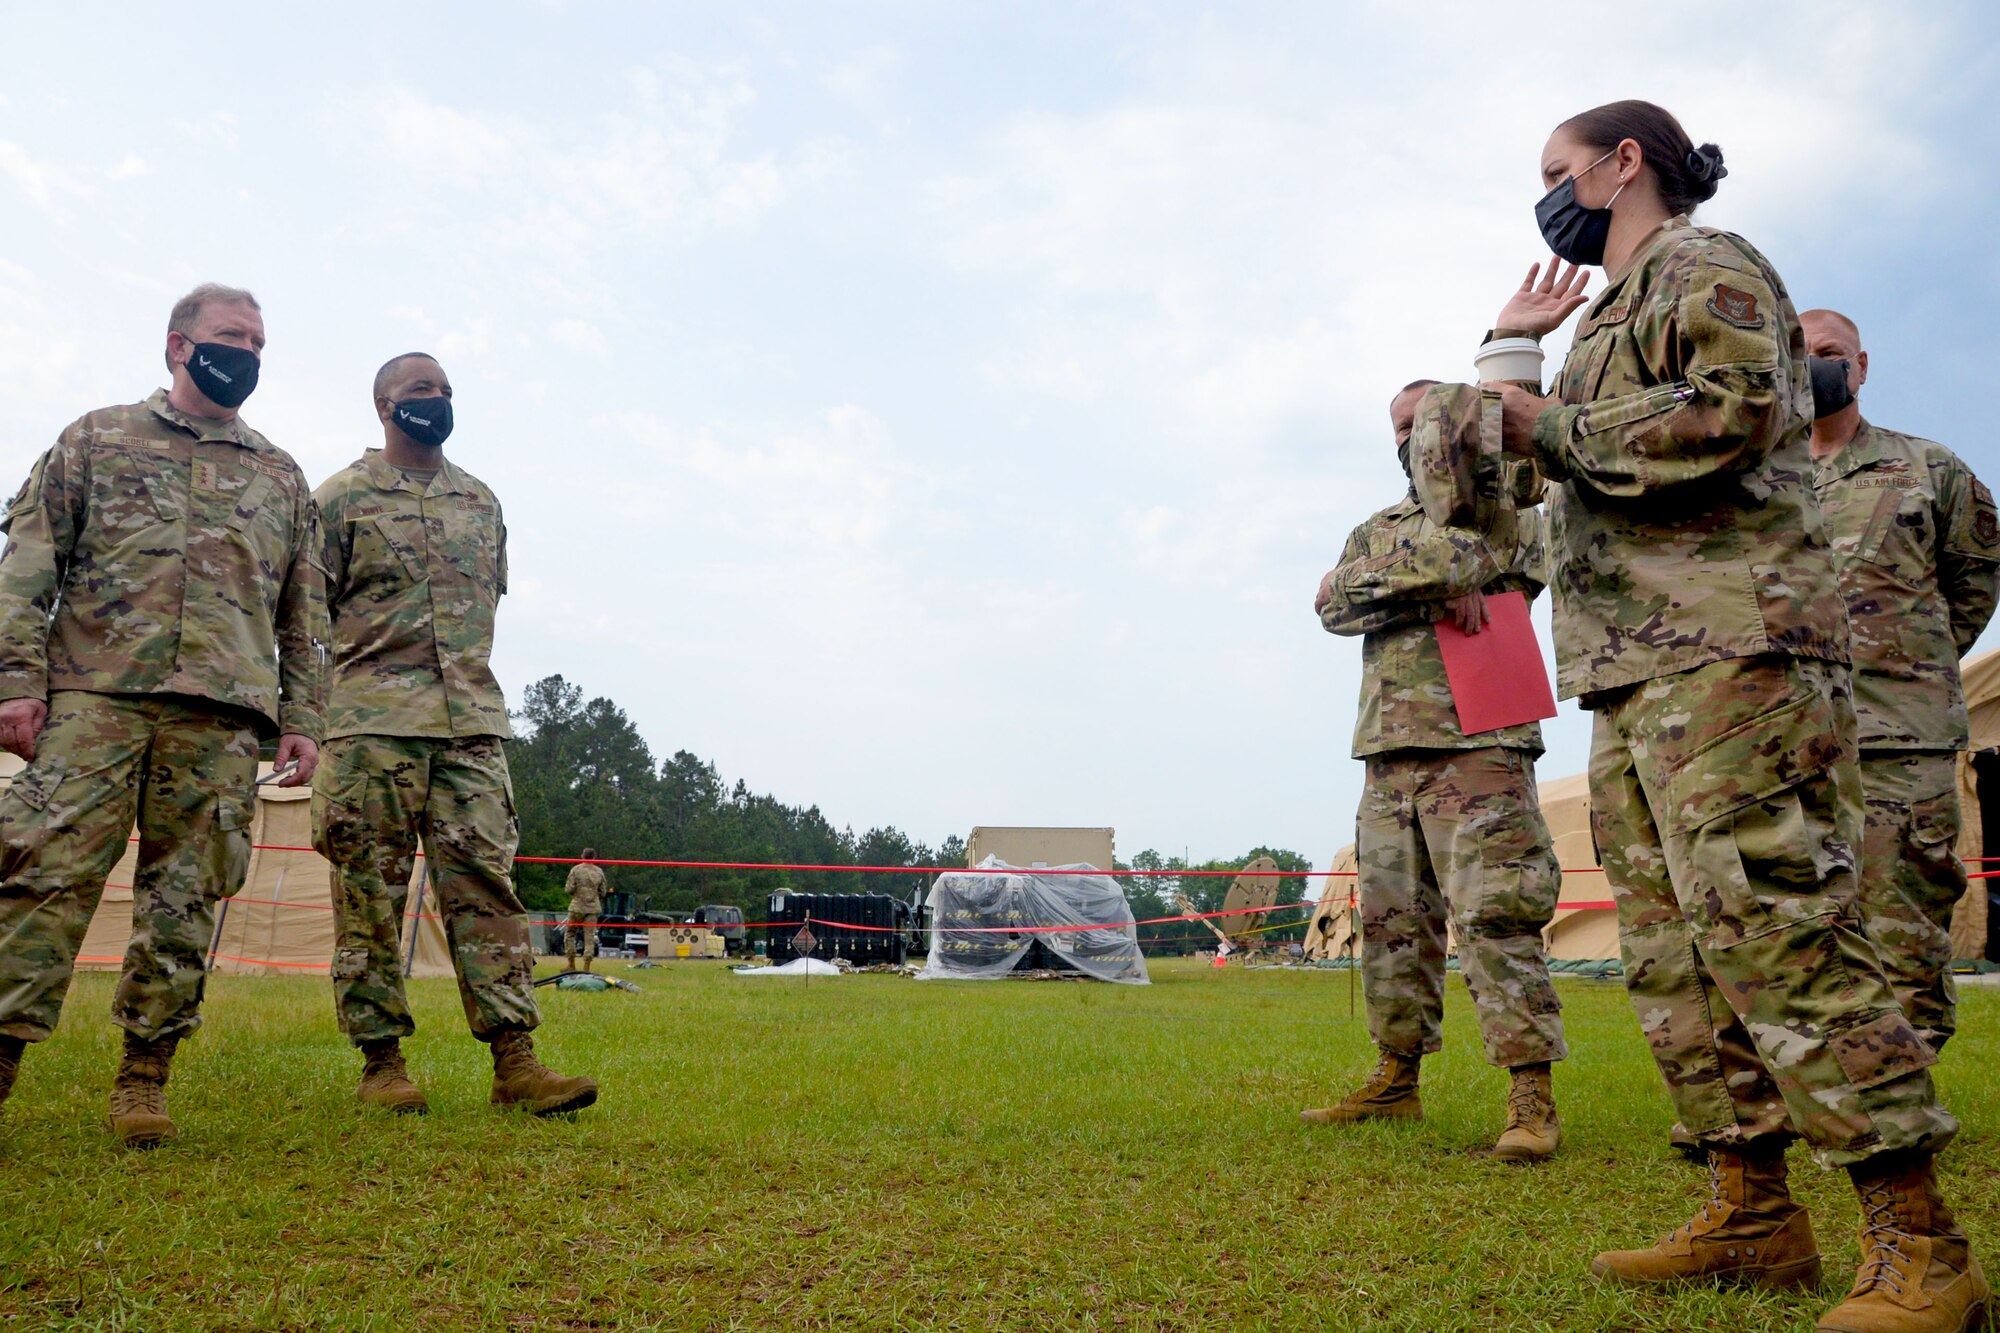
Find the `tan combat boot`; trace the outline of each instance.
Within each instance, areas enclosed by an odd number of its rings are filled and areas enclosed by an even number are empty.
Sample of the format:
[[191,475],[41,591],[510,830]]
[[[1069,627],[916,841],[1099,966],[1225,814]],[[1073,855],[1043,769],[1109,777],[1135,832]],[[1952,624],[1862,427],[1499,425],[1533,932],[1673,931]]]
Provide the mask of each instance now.
[[151,1148],[178,1133],[168,1114],[164,1090],[178,1040],[177,1036],[148,1041],[126,1031],[121,1061],[110,1094],[108,1119],[112,1131],[126,1147]]
[[1896,1161],[1871,1161],[1849,1168],[1865,1215],[1860,1236],[1862,1259],[1854,1285],[1844,1302],[1821,1319],[1818,1333],[1958,1333],[1987,1327],[1992,1293],[1963,1233],[1940,1194],[1930,1154],[1899,1153]]
[[1492,1152],[1495,1159],[1518,1162],[1542,1161],[1554,1156],[1560,1142],[1560,1123],[1553,1097],[1550,1065],[1544,1063],[1513,1068],[1511,1072],[1512,1081],[1507,1101],[1508,1121]]
[[1767,1144],[1749,1152],[1716,1148],[1710,1151],[1711,1195],[1694,1217],[1648,1250],[1604,1252],[1593,1261],[1590,1271],[1601,1280],[1632,1284],[1696,1281],[1775,1288],[1816,1283],[1820,1273],[1820,1259],[1807,1212],[1788,1195],[1783,1145]]
[[1420,1056],[1406,1056],[1383,1048],[1376,1070],[1362,1087],[1334,1106],[1301,1111],[1301,1121],[1310,1124],[1350,1123],[1373,1119],[1422,1119],[1422,1108],[1418,1089]]
[[427,1101],[421,1090],[410,1080],[398,1038],[363,1041],[360,1046],[365,1062],[356,1098],[363,1104],[381,1107],[396,1113],[422,1114],[428,1111]]
[[26,1045],[24,1039],[0,1034],[0,1105],[4,1105],[17,1077],[21,1058]]
[[491,1041],[495,1073],[490,1102],[497,1106],[520,1106],[537,1117],[581,1110],[595,1102],[599,1090],[594,1080],[584,1077],[565,1078],[544,1067],[534,1056],[531,1037],[526,1030],[514,1029],[500,1031]]

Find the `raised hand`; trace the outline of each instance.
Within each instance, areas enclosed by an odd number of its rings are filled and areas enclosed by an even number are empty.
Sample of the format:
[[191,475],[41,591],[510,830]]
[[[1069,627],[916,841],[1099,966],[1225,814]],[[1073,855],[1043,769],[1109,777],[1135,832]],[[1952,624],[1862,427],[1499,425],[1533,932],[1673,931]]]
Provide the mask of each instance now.
[[1540,264],[1531,265],[1522,284],[1502,309],[1495,323],[1496,328],[1522,331],[1539,336],[1548,334],[1561,326],[1573,312],[1589,299],[1585,291],[1589,275],[1581,265],[1564,265],[1561,260],[1552,256],[1545,274]]

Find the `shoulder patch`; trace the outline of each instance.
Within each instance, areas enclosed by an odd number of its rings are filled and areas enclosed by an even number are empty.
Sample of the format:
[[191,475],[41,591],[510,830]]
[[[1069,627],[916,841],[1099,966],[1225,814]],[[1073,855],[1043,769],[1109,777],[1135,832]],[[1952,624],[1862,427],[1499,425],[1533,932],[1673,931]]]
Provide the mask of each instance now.
[[2000,538],[2000,515],[1997,515],[1991,491],[1975,477],[1973,483],[1975,506],[1973,525],[1975,538],[1983,544],[1992,545]]
[[1708,310],[1726,323],[1747,330],[1762,329],[1765,324],[1765,318],[1758,308],[1757,297],[1752,293],[1717,282],[1712,296],[1706,304]]

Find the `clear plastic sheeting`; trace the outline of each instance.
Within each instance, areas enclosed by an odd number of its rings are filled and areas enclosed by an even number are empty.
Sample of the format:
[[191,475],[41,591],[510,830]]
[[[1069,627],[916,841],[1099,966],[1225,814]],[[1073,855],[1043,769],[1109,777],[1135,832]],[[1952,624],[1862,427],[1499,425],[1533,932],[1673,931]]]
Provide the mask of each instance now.
[[[932,922],[926,966],[916,974],[919,979],[999,979],[1020,970],[1071,969],[1100,981],[1149,985],[1148,971],[1138,943],[1133,914],[1120,885],[1111,876],[1073,873],[1094,868],[1086,865],[1025,868],[1009,866],[990,855],[974,870],[940,874],[927,897]],[[1032,927],[1064,929],[1030,931]]]
[[837,977],[843,975],[840,969],[831,963],[811,958],[798,958],[781,965],[758,967],[739,967],[730,969],[735,975],[753,977],[799,977],[820,976]]

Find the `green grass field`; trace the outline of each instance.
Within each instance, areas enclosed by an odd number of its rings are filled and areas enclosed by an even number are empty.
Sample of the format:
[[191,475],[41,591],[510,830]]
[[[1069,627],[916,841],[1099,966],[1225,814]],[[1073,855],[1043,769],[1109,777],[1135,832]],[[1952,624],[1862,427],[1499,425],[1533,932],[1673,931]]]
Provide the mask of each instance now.
[[[538,1122],[488,1109],[486,1052],[466,1037],[450,982],[414,983],[421,1032],[407,1048],[435,1109],[422,1120],[361,1111],[350,1099],[359,1061],[335,1033],[325,981],[219,978],[169,1091],[182,1139],[149,1155],[116,1149],[102,1121],[116,1050],[107,976],[80,978],[58,1038],[31,1051],[0,1132],[0,1321],[32,1328],[934,1328],[1803,1329],[1843,1291],[1856,1254],[1846,1178],[1794,1159],[1830,1262],[1821,1292],[1783,1296],[1600,1289],[1585,1274],[1597,1248],[1647,1242],[1686,1215],[1706,1178],[1665,1149],[1669,1109],[1617,983],[1562,982],[1574,1055],[1556,1075],[1568,1139],[1553,1165],[1510,1169],[1483,1156],[1498,1127],[1504,1076],[1484,1066],[1462,985],[1451,979],[1446,1052],[1426,1064],[1425,1122],[1308,1131],[1294,1113],[1363,1075],[1372,1057],[1343,974],[1157,963],[1147,989],[1071,983],[922,983],[886,976],[747,982],[712,963],[625,973],[643,994],[543,992],[540,1050],[553,1065],[599,1077],[604,1099],[573,1121]],[[1966,1127],[1948,1161],[1949,1187],[1989,1260],[2000,1259],[1999,991],[1971,987],[1940,1083]]]

